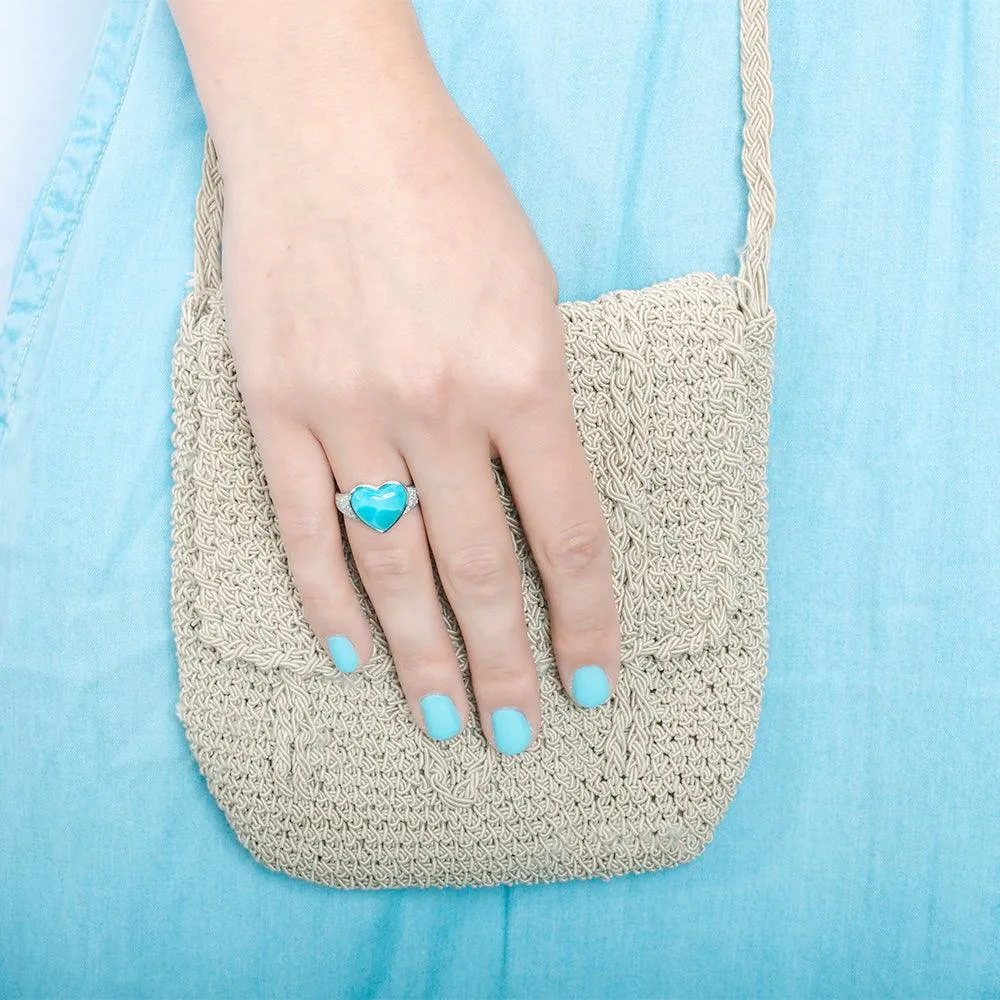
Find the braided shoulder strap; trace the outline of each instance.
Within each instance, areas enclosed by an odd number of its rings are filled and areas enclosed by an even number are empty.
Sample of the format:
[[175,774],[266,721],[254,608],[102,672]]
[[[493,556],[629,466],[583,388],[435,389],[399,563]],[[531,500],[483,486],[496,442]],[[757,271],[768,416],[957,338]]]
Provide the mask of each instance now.
[[748,189],[748,211],[745,243],[740,252],[739,276],[745,300],[743,304],[752,318],[764,318],[768,315],[767,278],[772,231],[775,217],[775,190],[771,170],[770,139],[773,126],[773,91],[771,79],[771,61],[768,42],[767,0],[740,0],[740,31],[742,96],[744,115],[742,166]]

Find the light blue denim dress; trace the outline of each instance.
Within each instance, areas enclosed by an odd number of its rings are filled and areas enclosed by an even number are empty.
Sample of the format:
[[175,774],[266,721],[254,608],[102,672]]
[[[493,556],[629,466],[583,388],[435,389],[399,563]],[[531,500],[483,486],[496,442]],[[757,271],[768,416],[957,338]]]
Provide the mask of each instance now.
[[[778,316],[770,476],[770,662],[756,752],[731,808],[703,856],[679,868],[611,880],[479,889],[342,891],[302,883],[258,866],[238,843],[203,784],[175,713],[178,685],[169,613],[170,359],[189,268],[204,119],[164,0],[113,2],[74,120],[25,231],[0,344],[0,991],[10,997],[962,997],[1000,997],[1000,281],[1000,5],[990,0],[922,0],[841,5],[785,0],[771,10],[777,121],[773,152],[779,203],[771,297]],[[744,226],[736,4],[730,0],[637,0],[569,2],[422,0],[416,9],[443,80],[508,175],[558,273],[563,299],[586,298],[700,269],[732,274]]]

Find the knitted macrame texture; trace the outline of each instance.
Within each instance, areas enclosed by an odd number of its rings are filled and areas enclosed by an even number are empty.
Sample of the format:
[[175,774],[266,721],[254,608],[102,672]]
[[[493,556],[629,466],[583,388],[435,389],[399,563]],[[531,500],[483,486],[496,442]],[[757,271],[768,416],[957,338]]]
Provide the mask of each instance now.
[[[668,867],[697,857],[712,838],[748,766],[760,711],[767,653],[766,476],[774,315],[767,303],[766,274],[774,201],[769,154],[771,89],[764,0],[743,0],[741,30],[744,130],[743,164],[750,192],[747,236],[738,277],[701,273],[560,305],[579,432],[610,529],[623,658],[618,687],[606,706],[584,711],[569,700],[555,669],[541,584],[498,461],[493,470],[522,569],[525,612],[541,690],[542,727],[530,751],[506,758],[485,741],[474,710],[459,736],[437,744],[414,725],[382,633],[345,541],[345,551],[357,594],[371,621],[376,646],[372,659],[354,674],[340,675],[303,617],[228,347],[221,275],[222,181],[212,140],[206,135],[202,182],[196,202],[196,265],[173,356],[172,617],[180,676],[179,718],[206,782],[240,841],[262,864],[304,879],[343,888],[520,883],[599,877]],[[438,583],[440,604],[474,704],[464,646],[453,614]]]

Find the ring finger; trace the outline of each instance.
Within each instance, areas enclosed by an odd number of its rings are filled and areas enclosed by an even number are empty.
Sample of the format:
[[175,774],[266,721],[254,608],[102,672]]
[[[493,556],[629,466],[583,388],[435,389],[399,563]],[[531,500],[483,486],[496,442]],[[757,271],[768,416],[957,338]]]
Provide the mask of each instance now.
[[[396,666],[399,682],[418,726],[436,740],[447,740],[459,732],[467,718],[468,708],[463,678],[445,625],[437,595],[420,507],[416,507],[403,513],[388,529],[381,531],[345,514],[344,523],[353,558],[378,618]],[[357,501],[361,514],[370,518],[378,508],[379,488],[388,482],[411,484],[405,460],[391,445],[368,442],[361,448],[343,441],[323,441],[339,492],[349,494],[360,485]],[[372,518],[384,526],[386,504],[381,504],[381,520]]]

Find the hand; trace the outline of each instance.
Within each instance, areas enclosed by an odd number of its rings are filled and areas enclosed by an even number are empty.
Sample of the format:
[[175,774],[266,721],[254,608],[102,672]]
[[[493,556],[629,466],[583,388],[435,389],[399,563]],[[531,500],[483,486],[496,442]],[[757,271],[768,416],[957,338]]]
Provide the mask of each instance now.
[[[526,630],[519,568],[494,482],[490,458],[500,456],[545,590],[555,654],[565,689],[575,695],[587,706],[605,701],[616,681],[620,653],[607,530],[573,418],[556,277],[501,169],[441,86],[422,92],[421,114],[407,121],[369,108],[366,131],[349,144],[315,127],[306,141],[273,142],[248,153],[220,150],[226,190],[222,267],[230,343],[292,573],[307,618],[342,671],[353,671],[372,655],[371,631],[350,582],[342,552],[343,529],[390,648],[402,687],[417,723],[436,739],[450,738],[468,718],[463,680],[438,604],[432,574],[432,556],[462,632],[483,732],[501,752],[518,753],[529,745],[541,722],[537,677]],[[339,520],[333,493],[389,480],[415,484],[421,503],[382,535],[355,519]]]

